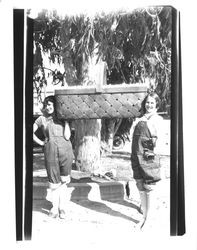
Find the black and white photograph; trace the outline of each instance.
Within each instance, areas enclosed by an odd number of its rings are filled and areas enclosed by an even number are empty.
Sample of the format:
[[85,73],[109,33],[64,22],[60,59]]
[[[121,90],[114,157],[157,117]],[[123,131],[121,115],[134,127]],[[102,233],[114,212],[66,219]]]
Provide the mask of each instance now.
[[77,1],[61,3],[33,3],[0,0],[0,18],[2,61],[1,69],[3,78],[2,109],[2,146],[4,177],[1,182],[1,211],[3,234],[2,238],[8,246],[38,249],[51,248],[94,249],[117,249],[131,247],[153,249],[195,249],[197,243],[195,236],[196,207],[195,186],[195,131],[193,126],[195,117],[195,72],[194,37],[194,9],[188,4],[187,8],[181,3],[146,1],[131,3],[126,0],[121,3]]
[[120,10],[109,12],[66,14],[66,11],[50,10],[27,10],[27,17],[33,17],[33,143],[33,193],[32,238],[52,237],[54,230],[58,232],[59,236],[74,226],[77,234],[81,233],[82,228],[86,228],[96,235],[106,235],[106,228],[110,231],[120,224],[127,232],[162,233],[170,236],[170,134],[171,112],[172,7],[166,6],[154,6],[127,10]]

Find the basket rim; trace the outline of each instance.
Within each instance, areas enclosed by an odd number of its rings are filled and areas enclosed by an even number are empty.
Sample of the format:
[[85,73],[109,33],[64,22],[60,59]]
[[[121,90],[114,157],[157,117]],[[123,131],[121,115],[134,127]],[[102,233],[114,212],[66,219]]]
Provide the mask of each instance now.
[[102,86],[102,88],[98,90],[96,86],[95,85],[89,86],[68,86],[64,89],[56,89],[55,91],[55,95],[66,95],[85,94],[90,94],[109,93],[143,93],[147,92],[148,87],[147,86],[146,84],[142,83],[138,84],[126,84],[108,85]]

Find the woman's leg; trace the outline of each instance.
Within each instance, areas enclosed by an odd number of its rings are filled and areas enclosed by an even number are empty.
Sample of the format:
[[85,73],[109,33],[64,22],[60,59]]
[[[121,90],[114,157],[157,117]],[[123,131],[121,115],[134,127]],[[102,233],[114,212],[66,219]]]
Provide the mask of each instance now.
[[59,213],[59,207],[60,193],[60,189],[61,183],[50,183],[49,181],[49,187],[51,191],[51,197],[52,207],[50,211],[49,212],[49,216],[53,218],[54,218],[58,217]]
[[59,206],[59,215],[61,219],[65,219],[66,217],[66,212],[65,212],[68,206],[69,196],[68,192],[68,188],[67,186],[70,182],[70,175],[66,176],[61,176],[61,179],[62,183],[59,189],[60,189],[60,193]]
[[147,185],[145,185],[143,179],[137,179],[136,181],[136,185],[139,191],[141,204],[140,209],[142,213],[143,217],[143,218],[140,224],[140,228],[143,228],[149,216],[150,204],[150,196],[151,188]]
[[60,176],[62,184],[60,188],[60,202],[59,206],[60,214],[60,218],[65,219],[66,215],[65,216],[65,212],[67,208],[69,198],[68,195],[68,189],[67,185],[69,184],[71,179],[70,180],[71,168],[72,170],[73,156],[72,146],[70,142],[70,141],[60,140],[58,146],[58,150],[60,169]]
[[149,215],[150,203],[150,192],[144,191],[140,191],[141,207],[143,216],[143,220],[141,224],[141,228],[143,228],[144,225],[147,220]]
[[49,216],[53,218],[56,218],[59,214],[58,207],[59,209],[60,190],[61,182],[59,165],[57,149],[56,143],[55,142],[51,140],[45,146],[44,154],[45,156],[45,164],[48,178],[49,182],[49,188],[51,195],[52,208],[49,213]]

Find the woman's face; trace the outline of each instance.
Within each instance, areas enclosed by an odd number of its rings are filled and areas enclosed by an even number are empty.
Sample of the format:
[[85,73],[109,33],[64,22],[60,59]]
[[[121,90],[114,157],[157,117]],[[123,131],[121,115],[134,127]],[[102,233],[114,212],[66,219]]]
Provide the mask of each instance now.
[[150,96],[149,95],[145,103],[146,114],[147,113],[151,114],[149,113],[155,113],[157,110],[156,106],[156,102],[155,98],[154,98]]
[[48,101],[46,106],[45,110],[49,115],[53,114],[54,110],[54,106],[53,102]]

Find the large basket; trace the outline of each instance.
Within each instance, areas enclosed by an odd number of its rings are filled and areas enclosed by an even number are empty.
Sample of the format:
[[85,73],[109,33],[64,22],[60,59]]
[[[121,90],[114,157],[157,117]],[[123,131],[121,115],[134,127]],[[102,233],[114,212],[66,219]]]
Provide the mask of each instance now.
[[68,87],[67,89],[55,90],[55,94],[57,103],[57,112],[58,118],[63,119],[90,119],[113,118],[129,118],[139,116],[139,111],[141,107],[142,100],[143,100],[147,92],[147,87],[143,84],[133,84],[131,85],[107,85],[98,91],[95,87]]

